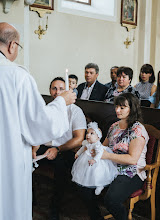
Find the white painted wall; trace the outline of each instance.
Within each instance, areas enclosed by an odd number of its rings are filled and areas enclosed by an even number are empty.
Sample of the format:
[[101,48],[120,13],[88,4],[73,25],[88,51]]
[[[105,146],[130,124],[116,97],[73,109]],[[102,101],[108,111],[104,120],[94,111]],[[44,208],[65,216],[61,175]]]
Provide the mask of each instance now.
[[[128,49],[125,48],[124,42],[128,36],[132,35],[127,32],[125,28],[120,25],[120,15],[121,1],[117,0],[117,21],[108,21],[67,14],[57,11],[57,0],[55,0],[55,9],[52,14],[48,14],[48,29],[46,34],[40,41],[34,31],[38,29],[38,25],[41,24],[45,27],[46,17],[39,19],[37,12],[28,11],[28,6],[24,6],[23,1],[15,1],[9,14],[4,14],[2,8],[2,3],[0,3],[0,21],[7,21],[15,24],[22,29],[21,34],[25,33],[22,43],[24,45],[25,52],[18,57],[18,61],[22,64],[27,65],[36,81],[39,89],[42,94],[49,94],[48,88],[51,80],[57,76],[64,76],[66,67],[68,68],[70,74],[76,74],[79,78],[79,83],[84,82],[84,68],[87,63],[94,62],[99,65],[100,69],[99,81],[105,83],[110,81],[109,73],[112,66],[116,65],[120,66],[124,65],[133,68],[134,74],[132,85],[135,85],[138,79],[139,70],[144,61],[144,57],[145,46],[144,41],[146,29],[145,30],[146,12],[146,1],[144,0],[139,1],[138,21],[138,25],[135,32],[135,42],[130,45]],[[156,51],[152,51],[151,56],[157,56],[159,56],[160,39],[159,32],[159,21],[157,17],[156,32]],[[157,57],[152,65],[160,69],[158,59]],[[160,9],[160,4],[157,5]]]
[[[51,15],[48,15],[49,19],[49,27],[46,35],[43,36],[42,40],[39,40],[37,35],[34,34],[34,30],[38,29],[39,19],[37,14],[33,12],[30,12],[30,23],[31,27],[30,31],[30,70],[37,82],[40,89],[41,93],[48,94],[48,87],[51,80],[57,76],[64,76],[65,69],[68,68],[70,74],[76,74],[79,78],[79,83],[84,82],[84,66],[90,62],[94,62],[98,64],[100,68],[99,81],[105,83],[110,81],[109,73],[111,67],[115,65],[122,66],[122,65],[129,66],[136,72],[137,65],[136,63],[138,54],[135,49],[137,49],[138,39],[137,30],[136,33],[136,40],[127,50],[124,43],[128,34],[125,28],[120,25],[120,1],[117,1],[117,22],[106,21],[62,13],[55,10]],[[45,18],[40,20],[45,23]],[[135,84],[135,80],[133,80],[133,84]]]

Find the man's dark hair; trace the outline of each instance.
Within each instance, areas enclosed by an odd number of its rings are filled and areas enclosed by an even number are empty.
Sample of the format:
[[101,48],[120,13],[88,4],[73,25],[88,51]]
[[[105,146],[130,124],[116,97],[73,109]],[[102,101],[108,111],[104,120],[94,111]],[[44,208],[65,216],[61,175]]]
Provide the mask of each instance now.
[[117,66],[113,66],[113,68],[112,66],[110,70],[117,68],[120,68]]
[[85,66],[85,70],[90,68],[94,68],[96,72],[97,75],[99,72],[99,68],[97,64],[93,63],[89,63]]
[[78,81],[78,77],[76,75],[72,74],[71,73],[68,77],[76,80],[76,84]]
[[12,29],[2,29],[4,28],[0,29],[0,42],[5,43],[3,44],[9,45],[11,41],[17,41],[19,38],[18,32],[16,30]]
[[[130,108],[130,112],[127,120],[128,126],[128,128],[132,127],[133,124],[138,121],[141,122],[142,122],[142,115],[140,106],[140,102],[139,102],[138,98],[131,93],[124,93],[114,98],[114,105],[117,106],[126,106],[126,104],[128,104]],[[127,101],[128,103],[125,102]]]
[[149,83],[153,83],[155,80],[155,76],[154,71],[152,65],[148,64],[144,64],[141,68],[140,70],[139,79],[140,83],[142,80],[140,75],[142,74],[140,73],[147,73],[145,74],[149,73],[152,74],[149,78]]
[[128,75],[130,80],[132,81],[133,75],[133,70],[131,68],[122,66],[123,67],[119,67],[117,71],[117,77],[121,75],[122,75],[123,72],[125,75]]
[[57,80],[62,81],[65,83],[65,80],[61,77],[57,77],[55,78],[51,81],[49,89],[50,88],[51,90],[52,83],[55,81],[59,81]]

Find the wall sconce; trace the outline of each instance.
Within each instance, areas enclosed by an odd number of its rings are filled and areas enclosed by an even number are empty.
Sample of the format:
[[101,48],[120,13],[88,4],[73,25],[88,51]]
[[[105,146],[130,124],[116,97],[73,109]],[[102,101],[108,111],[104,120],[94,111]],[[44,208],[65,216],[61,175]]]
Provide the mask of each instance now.
[[125,43],[127,50],[130,44],[131,46],[131,42],[132,44],[135,40],[135,28],[134,31],[132,38],[131,36],[131,32],[130,34],[130,38],[129,35],[126,39],[126,41],[124,41],[124,45]]
[[9,13],[10,9],[12,5],[15,0],[3,0],[3,9],[4,13],[7,13],[5,14]]
[[35,30],[34,33],[37,34],[38,34],[38,38],[41,39],[42,39],[42,36],[45,35],[48,28],[48,17],[47,15],[46,26],[44,30],[41,25],[38,26],[38,30]]

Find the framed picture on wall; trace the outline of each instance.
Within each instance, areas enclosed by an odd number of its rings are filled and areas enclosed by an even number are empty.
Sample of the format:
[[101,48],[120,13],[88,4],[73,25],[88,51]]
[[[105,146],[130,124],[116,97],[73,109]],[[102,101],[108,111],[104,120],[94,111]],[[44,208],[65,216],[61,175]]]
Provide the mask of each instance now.
[[64,1],[69,1],[77,3],[88,4],[86,5],[91,5],[91,0],[66,0]]
[[138,4],[137,0],[121,0],[121,22],[122,26],[125,26],[129,32],[129,29],[135,28],[137,25],[137,16],[138,8]]
[[35,0],[34,4],[30,6],[32,7],[44,9],[53,10],[54,8],[54,0]]

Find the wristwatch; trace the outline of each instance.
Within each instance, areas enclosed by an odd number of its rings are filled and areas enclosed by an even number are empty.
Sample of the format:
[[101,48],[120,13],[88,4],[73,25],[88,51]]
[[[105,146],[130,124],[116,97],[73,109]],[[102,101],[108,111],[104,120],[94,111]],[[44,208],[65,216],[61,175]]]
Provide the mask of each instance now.
[[59,147],[56,147],[56,148],[59,155],[60,151]]

